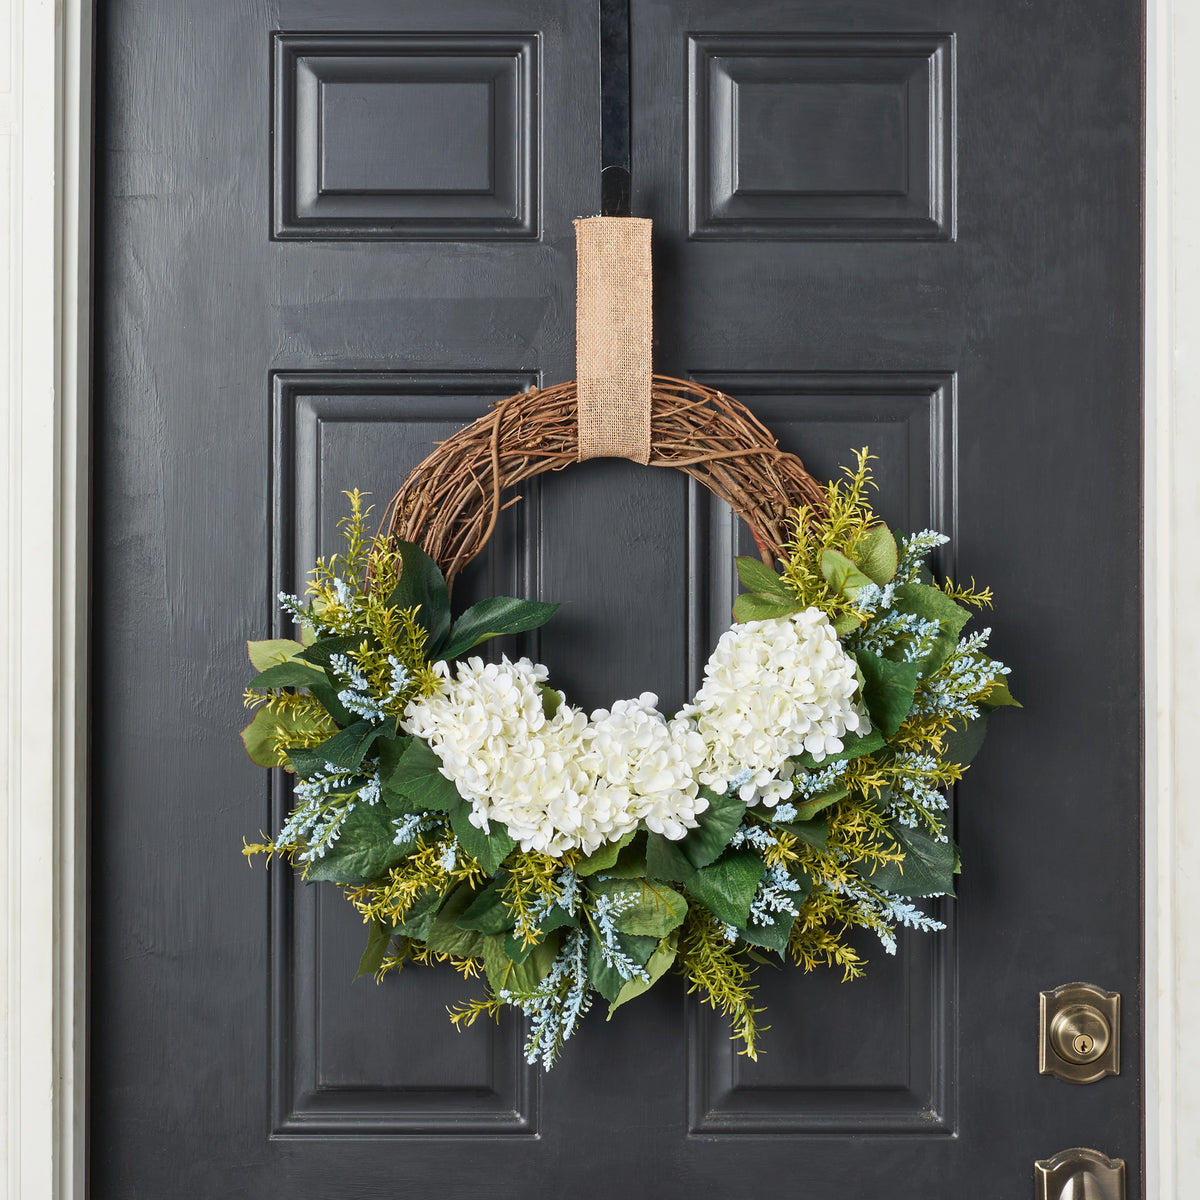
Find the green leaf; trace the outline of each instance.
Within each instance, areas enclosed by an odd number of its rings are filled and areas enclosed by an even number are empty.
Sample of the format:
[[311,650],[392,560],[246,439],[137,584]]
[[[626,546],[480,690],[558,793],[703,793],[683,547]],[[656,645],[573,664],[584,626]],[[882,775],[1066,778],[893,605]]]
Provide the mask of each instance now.
[[331,669],[332,659],[335,655],[347,655],[358,650],[366,638],[361,635],[343,635],[320,638],[304,649],[303,653],[299,656],[301,660],[312,664],[324,670]]
[[477,861],[485,874],[491,875],[495,873],[509,853],[515,848],[516,842],[501,825],[492,820],[490,833],[486,833],[473,824],[469,818],[473,808],[470,804],[460,799],[458,803],[452,805],[449,810],[450,822],[462,849]]
[[914,614],[926,620],[934,620],[939,623],[940,631],[934,642],[931,652],[919,665],[923,674],[928,674],[940,667],[955,647],[962,629],[970,618],[970,612],[937,588],[918,583],[901,584],[896,590],[896,610]]
[[889,833],[899,844],[905,856],[902,863],[879,864],[872,874],[862,876],[877,888],[900,896],[917,897],[936,895],[954,895],[953,880],[956,850],[952,841],[938,842],[926,831],[894,823],[889,828]]
[[733,606],[733,614],[738,624],[756,620],[775,619],[800,611],[804,606],[793,597],[780,597],[774,594],[745,592],[738,595]]
[[361,956],[355,978],[356,980],[366,975],[374,975],[379,969],[385,956],[392,937],[393,927],[389,924],[374,918],[368,925],[368,934],[366,946]]
[[759,883],[767,868],[763,860],[751,850],[737,850],[729,853],[715,863],[700,870],[688,881],[687,888],[692,897],[707,908],[722,921],[740,927],[745,924]]
[[874,582],[848,558],[837,550],[826,548],[821,555],[821,570],[824,578],[834,592],[851,599],[856,595],[859,589]]
[[385,786],[387,792],[397,793],[417,806],[410,811],[448,811],[462,800],[453,782],[441,773],[441,760],[429,744],[423,740],[414,738],[411,744],[403,754]]
[[527,994],[533,991],[550,970],[558,951],[558,937],[553,935],[533,948],[532,952],[520,963],[514,963],[505,950],[505,935],[497,934],[483,938],[480,948],[489,985],[494,993],[504,990],[520,994]]
[[826,849],[828,834],[828,821],[823,817],[785,822],[772,819],[769,811],[764,814],[767,820],[776,827],[792,834],[807,844],[820,849]]
[[310,881],[324,881],[342,884],[362,884],[378,878],[405,856],[407,848],[393,844],[395,832],[391,819],[379,806],[359,804],[342,820],[338,838],[327,850],[325,856],[315,860],[307,869],[306,878]]
[[679,926],[686,917],[688,907],[686,897],[664,883],[654,880],[628,880],[606,879],[588,886],[593,894],[629,897],[629,906],[615,920],[616,927],[624,933],[660,938]]
[[317,720],[309,713],[291,711],[287,709],[271,711],[264,705],[258,709],[249,725],[240,733],[248,755],[257,765],[269,768],[290,765],[287,755],[275,748],[275,732],[282,729],[285,734],[306,737],[328,733],[328,726]]
[[462,914],[458,922],[463,929],[473,930],[487,934],[496,934],[512,929],[515,924],[515,918],[504,903],[499,882],[494,882],[475,896]]
[[[615,1001],[620,992],[627,982],[615,968],[605,964],[599,936],[594,933],[589,940],[588,955],[588,973],[590,981],[603,997],[611,1003]],[[657,938],[618,933],[616,937],[617,943],[628,957],[643,968],[659,944]]]
[[409,938],[423,941],[427,936],[440,906],[445,898],[445,894],[438,889],[431,888],[424,891],[405,912],[403,921],[396,927],[396,933]]
[[305,688],[316,698],[339,725],[350,725],[354,720],[337,698],[337,690],[324,670],[297,659],[292,659],[262,671],[250,681],[249,688],[261,690],[274,690],[290,688]]
[[806,823],[812,821],[816,815],[840,800],[845,798],[849,793],[847,788],[839,786],[827,790],[796,806],[797,810],[798,823]]
[[622,849],[632,842],[637,833],[634,829],[617,841],[604,844],[591,854],[580,859],[576,862],[573,869],[578,876],[587,876],[607,870],[615,865]]
[[[698,816],[699,827],[691,831],[677,844],[693,867],[700,868],[711,863],[722,853],[741,821],[747,805],[735,795],[719,795],[710,789],[702,787],[699,793],[709,800],[709,808]],[[672,875],[661,875],[651,866],[652,873],[657,877],[672,879]]]
[[844,612],[833,619],[832,625],[839,638],[844,636],[861,626],[865,623],[865,618],[856,612]]
[[474,893],[468,885],[460,884],[449,895],[435,917],[425,939],[426,945],[436,953],[452,954],[461,957],[476,957],[481,953],[485,938],[481,933],[463,928],[462,917],[474,901]]
[[389,604],[401,609],[418,608],[417,621],[429,633],[425,649],[430,659],[436,659],[450,628],[450,610],[449,595],[443,574],[434,560],[418,545],[397,539],[393,544],[398,551],[402,564],[400,577],[389,599]]
[[367,720],[361,720],[340,731],[318,746],[309,748],[325,763],[329,763],[346,771],[354,771],[358,769],[371,745],[379,736],[392,732],[386,726],[374,724]]
[[543,714],[548,721],[555,716],[563,701],[562,693],[545,684],[539,684],[538,689],[541,695]]
[[984,741],[987,733],[987,712],[976,718],[965,722],[962,727],[952,727],[944,736],[944,746],[943,757],[948,761],[965,767],[971,763]]
[[1022,708],[1021,704],[1014,699],[1009,689],[1008,676],[1000,676],[995,681],[981,702],[984,707],[990,709],[1007,706]]
[[679,842],[669,840],[658,834],[652,832],[647,835],[646,850],[646,867],[645,874],[650,877],[678,882],[684,882],[694,874],[695,869],[687,857],[680,848]]
[[257,671],[261,672],[287,661],[296,658],[303,650],[303,645],[291,639],[269,639],[258,641],[247,641],[247,648],[250,661]]
[[912,706],[920,669],[918,663],[894,662],[866,650],[857,650],[854,656],[864,676],[863,698],[873,725],[879,727],[887,738],[893,737]]
[[381,781],[386,785],[399,766],[400,760],[413,743],[414,739],[406,735],[395,735],[389,728],[387,736],[381,736],[374,746],[374,751],[379,763],[379,773]]
[[885,585],[894,578],[898,565],[898,549],[894,535],[884,523],[873,527],[859,543],[855,552],[855,562],[862,572],[878,585]]
[[788,589],[786,581],[769,566],[759,559],[751,557],[736,557],[735,562],[739,580],[745,591],[753,593],[767,593],[784,597],[795,604],[796,598]]
[[[784,958],[794,920],[788,913],[774,913],[774,923],[762,925],[751,922],[739,928],[739,935],[749,944],[771,950]],[[804,871],[796,869],[791,872],[792,878],[800,885],[798,890],[790,894],[797,908],[801,906],[812,891],[813,884],[811,878]]]
[[610,1005],[606,1019],[611,1020],[613,1013],[617,1008],[647,991],[665,974],[675,960],[677,954],[678,932],[674,931],[661,940],[645,964],[648,980],[636,978],[626,981]]
[[467,610],[454,625],[452,632],[438,656],[447,660],[454,659],[480,643],[491,638],[528,631],[542,625],[552,617],[559,605],[510,597],[493,597],[479,602]]

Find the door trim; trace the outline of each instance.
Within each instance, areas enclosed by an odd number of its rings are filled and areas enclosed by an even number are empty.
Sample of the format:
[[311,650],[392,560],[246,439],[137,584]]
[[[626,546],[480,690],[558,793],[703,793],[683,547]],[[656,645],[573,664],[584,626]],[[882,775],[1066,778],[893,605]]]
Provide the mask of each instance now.
[[[92,0],[0,0],[0,355],[10,396],[0,430],[0,457],[8,482],[0,508],[0,619],[0,716],[7,731],[0,749],[0,866],[0,1178],[10,1195],[36,1200],[84,1200],[85,1001],[86,919],[85,795],[87,610]],[[1147,85],[1145,275],[1145,793],[1146,1195],[1167,1198],[1200,1173],[1200,1149],[1188,1133],[1200,1123],[1200,1047],[1177,1031],[1200,1027],[1200,939],[1186,936],[1200,904],[1200,874],[1178,849],[1200,848],[1200,785],[1185,774],[1189,683],[1200,674],[1200,643],[1187,622],[1200,608],[1200,474],[1188,468],[1200,458],[1200,144],[1188,135],[1200,122],[1200,17],[1190,0],[1147,0]]]

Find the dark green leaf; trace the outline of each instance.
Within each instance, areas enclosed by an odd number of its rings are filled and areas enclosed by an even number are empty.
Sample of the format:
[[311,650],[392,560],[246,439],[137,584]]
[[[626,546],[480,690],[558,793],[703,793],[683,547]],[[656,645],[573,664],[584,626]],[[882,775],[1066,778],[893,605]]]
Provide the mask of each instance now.
[[[615,1001],[627,981],[616,968],[605,964],[599,936],[594,932],[589,940],[588,957],[588,973],[590,981],[603,997],[611,1003]],[[627,956],[641,967],[645,966],[658,945],[658,938],[617,933],[616,942]]]
[[487,934],[496,934],[512,929],[515,924],[515,918],[504,903],[499,882],[494,882],[483,891],[477,894],[463,912],[459,920],[460,926],[464,929],[478,931]]
[[896,609],[901,612],[912,613],[926,620],[936,620],[941,628],[930,654],[919,664],[922,674],[929,674],[942,664],[956,645],[960,632],[970,618],[970,612],[937,588],[918,583],[902,584],[896,591]]
[[299,656],[303,649],[302,644],[290,639],[269,639],[247,642],[249,659],[257,671],[261,672]]
[[986,711],[976,718],[965,722],[962,727],[955,726],[945,734],[943,757],[948,761],[965,767],[971,763],[985,740],[988,720]]
[[294,659],[268,667],[253,678],[248,685],[253,690],[272,690],[288,688],[311,688],[315,685],[328,684],[328,678],[322,669]]
[[400,554],[402,565],[400,577],[389,599],[390,605],[403,609],[418,608],[417,621],[429,633],[425,649],[430,659],[436,659],[450,629],[450,607],[448,590],[441,570],[425,551],[414,543],[397,540],[394,544]]
[[508,597],[493,597],[479,602],[470,608],[459,618],[438,657],[448,660],[455,658],[482,642],[494,637],[524,632],[539,627],[552,617],[559,605]]
[[331,660],[336,655],[347,655],[358,650],[365,639],[362,635],[341,635],[330,637],[320,638],[307,647],[299,657],[323,670],[332,668]]
[[885,524],[880,524],[873,527],[859,543],[855,551],[855,563],[875,584],[885,585],[894,578],[898,565],[898,551],[895,537]]
[[437,913],[424,940],[429,948],[437,953],[452,954],[461,957],[477,957],[482,951],[484,935],[475,931],[464,929],[461,923],[463,915],[473,902],[474,894],[469,886],[461,883],[447,898]]
[[530,994],[549,972],[557,955],[559,938],[553,934],[545,941],[538,944],[520,964],[514,963],[505,950],[505,935],[497,934],[483,938],[480,949],[483,959],[488,982],[493,992],[505,990],[519,994]]
[[800,611],[803,606],[793,597],[781,597],[775,594],[746,592],[737,595],[733,607],[733,614],[736,621],[742,623],[757,620],[774,619]]
[[879,727],[887,738],[892,738],[911,709],[920,669],[917,663],[894,662],[866,650],[858,650],[853,654],[864,676],[863,698],[873,725]]
[[898,842],[905,856],[901,864],[888,863],[877,866],[872,874],[863,876],[875,887],[900,896],[915,897],[935,895],[954,895],[953,879],[955,864],[955,847],[951,841],[938,842],[924,830],[893,823],[889,830],[890,835]]
[[[719,795],[707,788],[701,788],[699,793],[709,800],[709,808],[698,816],[699,827],[690,831],[678,844],[683,853],[695,868],[705,867],[719,856],[740,824],[747,805],[735,795]],[[656,869],[651,868],[656,877],[675,878],[671,875],[661,876]]]
[[812,819],[790,821],[786,822],[774,820],[769,810],[762,814],[776,827],[792,834],[809,845],[822,849],[826,848],[828,835],[828,823],[825,817],[816,817]]
[[821,570],[824,578],[834,592],[847,598],[852,599],[861,587],[871,584],[872,580],[848,558],[837,550],[825,549],[821,555]]
[[397,933],[409,938],[423,941],[427,936],[440,906],[446,895],[438,889],[426,889],[405,912],[403,921],[397,926]]
[[794,920],[788,913],[776,913],[772,924],[763,925],[751,923],[738,931],[741,938],[749,944],[771,950],[784,957]]
[[389,728],[387,736],[382,736],[374,745],[374,752],[379,764],[379,776],[385,785],[389,782],[399,765],[401,758],[413,743],[413,739],[404,735],[397,736]]
[[788,589],[786,582],[769,566],[758,559],[751,557],[736,557],[735,562],[739,580],[745,591],[753,593],[766,593],[784,597],[795,604],[796,598]]
[[386,782],[386,789],[407,798],[417,806],[413,811],[446,811],[462,801],[452,781],[441,773],[441,760],[429,744],[415,737]]
[[680,848],[680,842],[669,840],[656,833],[647,834],[646,853],[646,876],[682,883],[691,877],[695,869],[687,857]]
[[678,931],[673,931],[661,940],[645,964],[645,968],[649,978],[645,980],[636,977],[626,981],[610,1005],[606,1019],[611,1020],[613,1013],[617,1008],[647,991],[665,974],[675,960],[677,953]]
[[573,867],[576,874],[582,877],[598,873],[607,870],[615,865],[622,849],[633,841],[637,831],[630,831],[617,841],[603,844],[593,853],[578,860]]
[[623,897],[627,906],[615,920],[616,927],[624,933],[661,938],[682,923],[686,916],[688,906],[685,897],[666,884],[655,880],[628,880],[606,879],[589,885],[593,894]]
[[485,874],[493,875],[507,856],[516,847],[516,842],[498,822],[491,821],[491,833],[486,833],[470,822],[472,807],[467,802],[460,800],[449,808],[450,822],[462,849],[477,861]]
[[737,850],[729,853],[715,863],[697,871],[686,885],[691,896],[724,922],[740,927],[746,923],[750,907],[759,883],[767,867],[757,854],[749,850]]
[[355,978],[360,978],[365,975],[374,975],[379,969],[385,956],[392,937],[393,927],[389,924],[373,918],[368,924],[368,934],[366,946],[361,956]]
[[383,807],[357,804],[341,823],[338,839],[328,848],[324,857],[318,858],[308,867],[306,877],[310,881],[325,881],[343,884],[362,884],[378,878],[404,857],[407,848],[393,844],[395,831],[390,819]]
[[361,720],[341,730],[331,738],[312,749],[324,762],[347,771],[357,770],[374,741],[383,735],[394,731],[385,725],[376,725],[367,720]]

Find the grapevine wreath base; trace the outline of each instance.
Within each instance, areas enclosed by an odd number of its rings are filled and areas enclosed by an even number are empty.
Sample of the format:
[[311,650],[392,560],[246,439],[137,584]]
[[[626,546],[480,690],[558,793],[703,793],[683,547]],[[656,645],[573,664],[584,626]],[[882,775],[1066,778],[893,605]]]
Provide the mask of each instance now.
[[256,675],[245,696],[256,715],[242,736],[254,762],[294,773],[292,812],[277,835],[244,853],[285,856],[306,879],[339,885],[369,928],[360,971],[381,977],[407,963],[451,962],[467,977],[484,976],[485,994],[450,1011],[456,1025],[514,1006],[528,1018],[527,1058],[549,1068],[598,995],[613,1009],[639,996],[672,968],[729,1020],[742,1052],[755,1057],[760,1030],[751,977],[756,965],[775,956],[803,967],[836,966],[850,980],[865,966],[848,935],[866,928],[894,954],[897,928],[941,929],[916,901],[952,893],[958,862],[945,795],[981,744],[988,709],[1013,704],[1004,667],[987,653],[988,629],[964,636],[970,608],[991,605],[991,592],[932,579],[924,560],[947,539],[932,530],[896,535],[871,511],[869,455],[825,489],[738,402],[697,384],[655,376],[652,391],[650,464],[686,470],[747,520],[763,558],[739,558],[735,624],[718,640],[697,695],[673,717],[658,712],[651,692],[587,714],[551,685],[546,668],[527,659],[486,662],[473,652],[484,640],[541,626],[558,606],[503,596],[482,601],[452,620],[449,585],[489,538],[515,484],[578,460],[574,384],[513,396],[437,448],[410,476],[391,503],[380,536],[368,537],[362,496],[351,492],[345,554],[317,562],[305,599],[280,595],[302,638],[250,643]]

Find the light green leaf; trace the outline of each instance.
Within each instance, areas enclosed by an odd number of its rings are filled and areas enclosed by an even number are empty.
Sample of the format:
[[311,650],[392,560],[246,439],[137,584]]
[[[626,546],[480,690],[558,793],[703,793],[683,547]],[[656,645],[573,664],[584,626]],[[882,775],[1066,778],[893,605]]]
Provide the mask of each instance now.
[[257,671],[261,672],[294,658],[304,649],[300,643],[290,639],[269,639],[258,641],[247,641],[247,648],[250,661]]
[[653,880],[630,880],[607,879],[588,885],[593,894],[626,897],[627,906],[615,920],[617,928],[623,932],[641,936],[662,937],[681,924],[687,915],[687,900],[677,891],[661,882]]
[[293,711],[286,709],[271,711],[265,705],[257,709],[251,723],[240,733],[247,752],[253,762],[262,767],[289,767],[287,755],[275,748],[275,735],[277,730],[282,730],[287,735],[306,739],[312,736],[329,734],[329,725],[316,719],[310,713]]
[[563,701],[562,693],[545,684],[539,684],[538,689],[541,695],[543,714],[548,721],[555,716]]
[[783,597],[794,603],[797,598],[789,591],[785,580],[771,568],[760,560],[752,557],[736,557],[735,562],[739,580],[745,591],[753,593],[766,593]]
[[833,591],[845,597],[852,599],[861,587],[870,585],[873,581],[865,574],[848,558],[837,550],[826,548],[821,555],[821,567],[822,575]]
[[393,927],[389,924],[374,918],[368,924],[368,934],[366,946],[361,956],[357,971],[354,977],[356,980],[366,975],[374,975],[379,969],[385,956],[392,937]]
[[855,563],[875,584],[885,585],[894,578],[898,565],[898,551],[895,537],[885,524],[880,524],[873,527],[859,543],[855,551]]
[[740,927],[745,924],[759,883],[767,868],[763,860],[751,850],[738,850],[729,853],[715,863],[697,871],[686,885],[691,896],[706,907],[721,921]]
[[865,618],[856,612],[844,612],[836,617],[832,622],[835,633],[841,638],[865,623]]
[[576,861],[573,869],[578,876],[586,876],[608,870],[615,865],[622,849],[633,841],[638,831],[634,830],[629,832],[617,841],[601,845],[595,852]]
[[1000,676],[995,681],[981,702],[984,707],[991,709],[1007,706],[1022,708],[1021,704],[1014,699],[1009,689],[1008,676]]
[[450,607],[448,590],[441,570],[431,557],[418,545],[400,540],[393,543],[399,553],[402,563],[400,577],[389,599],[389,604],[401,609],[418,608],[417,621],[429,633],[425,649],[431,660],[439,657],[439,651],[450,629]]
[[797,804],[797,815],[799,824],[809,822],[828,807],[849,795],[848,789],[844,787],[834,787],[813,797],[805,802]]
[[868,710],[873,726],[878,727],[887,738],[892,738],[911,709],[920,669],[918,663],[894,662],[866,650],[858,650],[853,653],[864,677],[863,700]]
[[609,1007],[606,1019],[611,1020],[613,1012],[622,1005],[648,991],[666,972],[675,960],[677,954],[678,932],[673,931],[661,940],[645,964],[648,980],[637,978],[626,981]]
[[406,847],[393,845],[395,832],[391,819],[381,807],[358,804],[341,822],[338,839],[328,848],[324,857],[318,858],[307,869],[305,879],[316,882],[321,881],[357,885],[377,879],[406,855]]
[[733,615],[738,623],[758,620],[775,619],[800,611],[803,606],[793,597],[781,597],[775,594],[745,592],[738,595],[733,606]]
[[491,638],[523,632],[539,627],[551,618],[560,605],[508,597],[493,597],[479,602],[467,610],[454,625],[446,644],[437,657],[449,660],[454,659],[480,643]]
[[[747,805],[735,795],[718,795],[710,789],[701,787],[700,794],[709,800],[709,808],[698,816],[699,827],[691,831],[677,844],[693,867],[700,868],[712,863],[723,851],[740,823]],[[673,876],[659,876],[657,870],[651,869],[656,877],[673,878]]]
[[545,941],[535,946],[530,954],[520,963],[514,963],[505,950],[505,935],[497,934],[483,938],[480,948],[489,985],[494,993],[504,990],[519,994],[530,994],[549,972],[557,955],[559,939],[554,933]]
[[889,828],[889,833],[899,844],[905,855],[902,863],[879,864],[872,874],[862,876],[875,887],[900,896],[917,897],[936,895],[954,895],[953,878],[955,867],[956,851],[952,841],[939,842],[924,830],[893,823]]

